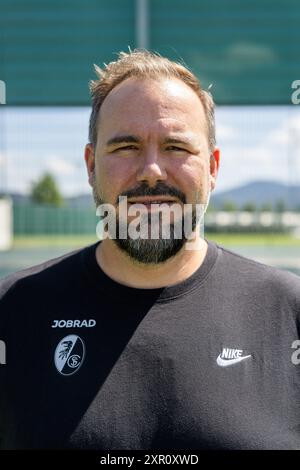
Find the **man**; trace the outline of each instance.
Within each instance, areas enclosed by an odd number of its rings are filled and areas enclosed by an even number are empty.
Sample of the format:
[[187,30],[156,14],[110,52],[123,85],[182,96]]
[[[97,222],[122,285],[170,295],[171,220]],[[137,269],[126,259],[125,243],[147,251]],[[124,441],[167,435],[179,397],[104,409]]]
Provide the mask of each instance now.
[[[300,449],[300,377],[298,352],[300,297],[299,277],[239,256],[199,236],[203,212],[197,213],[197,207],[207,207],[210,192],[214,189],[219,166],[219,151],[215,145],[214,108],[211,96],[201,88],[195,76],[183,66],[146,51],[134,51],[98,70],[99,79],[91,84],[93,107],[90,123],[90,141],[85,150],[85,159],[96,205],[115,208],[115,226],[107,231],[102,242],[9,277],[1,283],[1,337],[7,345],[7,364],[1,367],[1,432],[3,448],[166,449]],[[139,221],[140,230],[149,222],[146,235],[155,227],[159,237],[130,237],[133,214],[130,210],[137,204],[143,205],[145,211]],[[190,230],[175,233],[186,215],[169,211],[169,223],[160,217],[176,204],[180,208],[189,207],[192,224]],[[126,198],[127,211],[121,213],[120,197]],[[163,202],[164,208],[158,219],[152,219]],[[170,229],[169,237],[163,236],[167,224]],[[120,237],[120,229],[125,226],[125,236]]]

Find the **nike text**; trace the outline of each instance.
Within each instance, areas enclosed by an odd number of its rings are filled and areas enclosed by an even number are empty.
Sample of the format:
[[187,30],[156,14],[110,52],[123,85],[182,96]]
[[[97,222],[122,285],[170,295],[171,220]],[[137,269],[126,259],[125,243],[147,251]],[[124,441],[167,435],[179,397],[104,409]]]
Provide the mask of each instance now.
[[233,365],[243,361],[251,357],[251,355],[243,356],[242,357],[243,352],[244,351],[239,349],[223,348],[222,353],[218,356],[216,361],[219,367],[225,367]]

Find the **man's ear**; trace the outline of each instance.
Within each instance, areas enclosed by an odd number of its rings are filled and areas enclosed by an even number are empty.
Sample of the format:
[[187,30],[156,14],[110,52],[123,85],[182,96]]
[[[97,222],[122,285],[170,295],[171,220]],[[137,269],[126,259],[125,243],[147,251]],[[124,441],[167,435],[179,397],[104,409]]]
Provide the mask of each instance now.
[[95,162],[94,145],[90,143],[86,145],[85,148],[84,156],[87,169],[88,177],[89,184],[92,186],[92,180],[95,167]]
[[210,190],[213,191],[215,187],[216,183],[216,179],[218,174],[220,159],[220,152],[219,148],[216,147],[210,157]]

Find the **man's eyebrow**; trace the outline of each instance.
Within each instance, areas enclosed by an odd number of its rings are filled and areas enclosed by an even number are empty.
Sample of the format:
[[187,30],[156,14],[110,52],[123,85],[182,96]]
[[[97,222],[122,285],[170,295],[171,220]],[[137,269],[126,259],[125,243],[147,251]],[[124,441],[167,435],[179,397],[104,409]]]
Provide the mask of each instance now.
[[[110,146],[125,143],[134,143],[139,144],[142,140],[136,136],[132,135],[120,135],[118,136],[113,137],[107,141],[106,146]],[[179,137],[175,136],[174,137],[170,136],[171,137],[167,137],[163,140],[164,144],[176,144],[195,145],[195,143],[190,137],[186,136]]]
[[119,135],[121,136],[117,136],[113,137],[107,141],[106,145],[109,146],[122,143],[140,143],[140,139],[137,137],[133,135]]
[[164,143],[167,144],[186,144],[193,145],[193,140],[187,137],[181,137],[183,138],[175,137],[169,137],[165,139],[164,138]]

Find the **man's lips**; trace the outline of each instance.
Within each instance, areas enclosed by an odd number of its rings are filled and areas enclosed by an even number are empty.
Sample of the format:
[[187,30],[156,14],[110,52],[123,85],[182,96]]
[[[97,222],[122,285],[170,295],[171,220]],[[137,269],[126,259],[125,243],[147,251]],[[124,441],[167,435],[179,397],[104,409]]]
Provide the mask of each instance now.
[[156,204],[161,204],[165,203],[172,204],[177,202],[178,204],[178,201],[171,198],[155,196],[151,197],[139,197],[135,199],[129,199],[128,202],[130,204],[143,204],[149,206],[147,205]]

